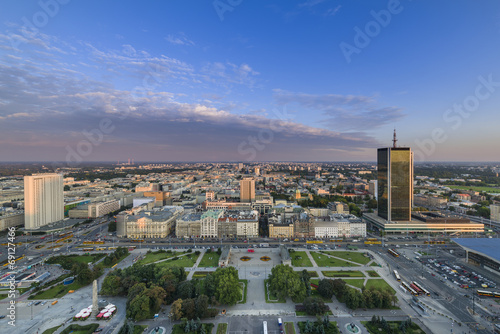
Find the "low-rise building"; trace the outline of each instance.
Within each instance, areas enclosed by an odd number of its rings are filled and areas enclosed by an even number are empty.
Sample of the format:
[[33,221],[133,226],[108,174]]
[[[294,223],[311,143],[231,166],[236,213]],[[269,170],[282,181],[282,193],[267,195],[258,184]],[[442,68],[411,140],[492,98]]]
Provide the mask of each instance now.
[[146,211],[141,212],[135,215],[131,215],[126,218],[126,233],[128,238],[136,239],[155,238],[167,238],[174,229],[176,219],[182,211],[182,208],[169,208],[164,210]]
[[20,226],[24,224],[24,211],[13,211],[15,212],[7,213],[3,213],[3,214],[0,218],[0,231],[2,231],[15,226]]
[[111,200],[106,202],[94,203],[88,204],[88,217],[91,218],[95,218],[100,217],[112,212],[116,211],[120,209],[120,201],[118,200]]
[[201,219],[202,213],[189,213],[184,215],[183,215],[177,219],[175,231],[176,237],[181,238],[199,237],[201,234]]

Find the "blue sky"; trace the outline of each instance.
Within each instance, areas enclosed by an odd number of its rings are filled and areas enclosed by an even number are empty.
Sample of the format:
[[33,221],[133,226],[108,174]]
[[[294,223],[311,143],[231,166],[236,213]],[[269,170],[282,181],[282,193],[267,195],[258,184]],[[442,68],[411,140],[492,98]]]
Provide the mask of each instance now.
[[500,3],[496,1],[348,1],[324,0],[270,1],[231,0],[202,1],[109,1],[42,0],[18,2],[4,0],[0,14],[0,161],[62,161],[73,162],[111,160],[164,161],[374,161],[377,147],[391,145],[393,128],[397,128],[400,145],[412,146],[417,161],[500,161],[500,119]]

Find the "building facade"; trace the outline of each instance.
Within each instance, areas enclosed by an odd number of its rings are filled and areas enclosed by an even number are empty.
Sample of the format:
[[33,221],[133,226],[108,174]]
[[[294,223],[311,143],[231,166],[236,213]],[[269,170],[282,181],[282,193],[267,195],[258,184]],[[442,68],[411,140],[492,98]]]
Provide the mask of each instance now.
[[36,174],[24,177],[25,216],[25,229],[30,230],[37,229],[45,225],[64,219],[63,177],[61,174],[51,173],[53,174]]
[[413,197],[413,154],[410,148],[404,147],[395,147],[379,148],[377,154],[378,180],[377,178],[378,192],[378,215],[383,218],[389,221],[410,221]]
[[25,220],[24,212],[20,211],[22,212],[16,212],[4,214],[0,217],[0,231],[6,230],[8,228],[16,226],[20,226],[24,224]]
[[500,222],[500,204],[494,204],[490,205],[490,219],[497,222]]
[[222,210],[210,210],[205,212],[201,215],[200,230],[200,237],[217,238],[218,236],[218,222],[219,218],[223,215],[224,211]]
[[240,181],[240,201],[246,203],[255,201],[255,180],[250,178],[246,178]]
[[116,211],[120,209],[120,201],[118,200],[111,200],[111,201],[92,203],[88,205],[88,217],[91,218],[96,218],[101,217],[109,213]]

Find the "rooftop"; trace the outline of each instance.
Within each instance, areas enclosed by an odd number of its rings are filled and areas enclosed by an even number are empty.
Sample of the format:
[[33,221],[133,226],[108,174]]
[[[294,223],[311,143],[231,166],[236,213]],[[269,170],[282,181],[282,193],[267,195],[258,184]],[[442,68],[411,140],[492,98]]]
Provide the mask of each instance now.
[[478,253],[480,253],[499,262],[500,262],[500,249],[499,247],[500,239],[496,238],[453,238],[452,240],[456,243],[463,247]]

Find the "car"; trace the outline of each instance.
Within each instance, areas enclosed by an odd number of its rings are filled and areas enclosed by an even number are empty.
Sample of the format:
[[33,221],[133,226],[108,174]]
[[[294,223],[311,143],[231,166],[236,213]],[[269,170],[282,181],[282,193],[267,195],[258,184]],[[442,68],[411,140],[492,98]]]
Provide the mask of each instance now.
[[42,303],[40,302],[42,301],[39,301],[34,304],[36,306]]
[[101,327],[97,329],[93,332],[95,333],[102,332],[104,328]]

